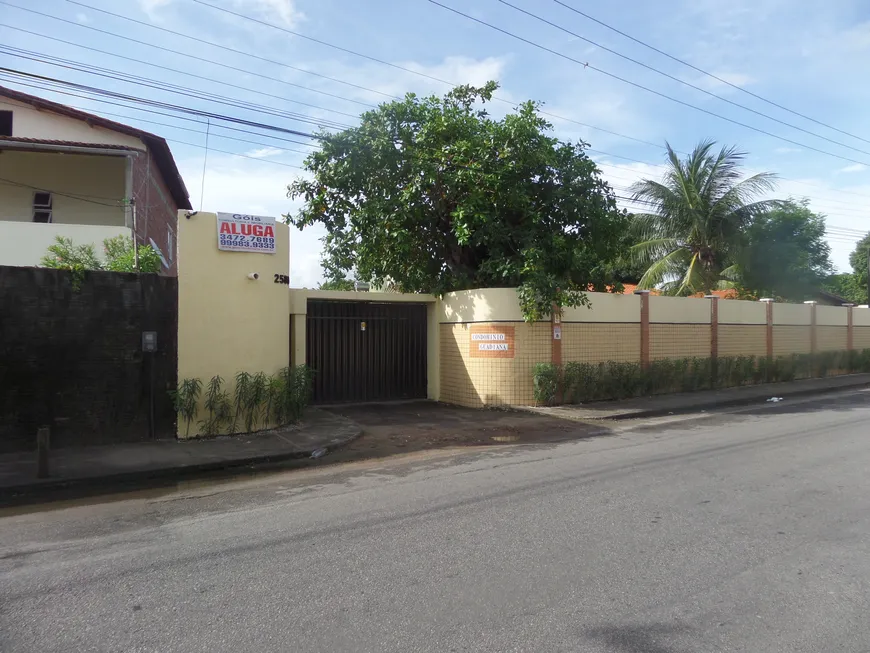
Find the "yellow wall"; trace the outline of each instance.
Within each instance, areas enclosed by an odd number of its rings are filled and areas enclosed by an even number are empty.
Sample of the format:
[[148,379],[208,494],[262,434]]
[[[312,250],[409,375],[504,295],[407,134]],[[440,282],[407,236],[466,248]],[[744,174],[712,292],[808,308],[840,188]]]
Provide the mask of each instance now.
[[[276,223],[276,251],[275,255],[219,251],[217,245],[217,226],[215,213],[196,213],[189,220],[181,210],[178,219],[179,314],[178,319],[178,382],[186,378],[200,378],[205,385],[212,376],[219,375],[229,382],[239,372],[274,374],[289,364],[290,293],[286,285],[274,282],[274,274],[289,275],[289,234],[287,225]],[[190,436],[199,434],[196,423],[201,416],[191,425]],[[248,273],[259,272],[258,281],[249,280]],[[184,437],[184,425],[179,423],[179,437]]]
[[562,363],[578,362],[583,363],[596,363],[609,361],[628,362],[638,362],[640,358],[640,324],[636,319],[634,323],[618,323],[592,322],[588,323],[572,322],[562,322]]
[[[109,156],[24,152],[5,150],[0,154],[0,177],[15,183],[0,182],[0,221],[15,221],[32,222],[34,187],[53,190],[52,222],[59,224],[79,224],[119,226],[127,225],[127,210],[123,203],[126,196],[126,180],[127,158],[123,156]],[[90,200],[72,198],[58,193],[80,196]]]
[[0,98],[0,110],[13,110],[13,137],[22,137],[87,143],[120,145],[142,149],[146,148],[140,139],[100,127],[90,126],[87,122],[42,110],[37,110],[29,105],[5,98]]
[[521,405],[534,403],[533,373],[534,365],[540,362],[551,362],[551,340],[549,324],[540,322],[531,324],[521,322],[475,323],[475,326],[509,326],[515,329],[514,358],[471,358],[470,353],[471,340],[470,335],[471,323],[447,323],[440,324],[441,374],[441,401],[465,406],[476,407],[487,405]]

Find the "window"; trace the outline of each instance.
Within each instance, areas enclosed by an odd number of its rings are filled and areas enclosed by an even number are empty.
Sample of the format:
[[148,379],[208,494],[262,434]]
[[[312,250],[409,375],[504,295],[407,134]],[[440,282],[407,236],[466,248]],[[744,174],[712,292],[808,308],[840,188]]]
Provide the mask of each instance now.
[[34,193],[33,206],[33,222],[42,223],[48,223],[52,222],[52,195],[48,192],[38,191]]
[[174,258],[174,254],[173,239],[174,235],[171,227],[167,229],[167,252],[169,257],[169,261],[172,262]]
[[11,137],[13,135],[12,131],[13,121],[13,111],[0,111],[0,136],[7,136]]

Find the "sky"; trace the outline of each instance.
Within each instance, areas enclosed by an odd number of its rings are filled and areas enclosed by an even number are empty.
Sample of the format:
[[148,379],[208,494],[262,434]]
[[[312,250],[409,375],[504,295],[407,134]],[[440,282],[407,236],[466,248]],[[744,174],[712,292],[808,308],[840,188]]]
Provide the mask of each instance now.
[[[870,229],[870,85],[864,82],[870,54],[870,4],[864,0],[801,0],[745,0],[680,0],[603,2],[591,0],[437,0],[470,16],[461,16],[426,0],[30,0],[0,0],[0,66],[310,134],[323,127],[353,126],[361,112],[409,92],[442,95],[454,84],[499,81],[498,101],[488,106],[499,117],[525,99],[540,101],[556,137],[583,141],[619,197],[636,180],[661,176],[665,142],[683,153],[705,138],[746,151],[746,173],[772,172],[780,176],[774,198],[808,198],[811,209],[826,214],[833,262],[840,271],[849,271],[848,257],[858,239]],[[287,197],[287,185],[305,173],[299,168],[315,140],[202,118],[125,101],[100,102],[84,93],[38,83],[0,73],[1,84],[100,114],[156,133],[168,139],[196,209],[278,216],[298,212],[299,202]],[[302,231],[291,228],[291,286],[312,288],[323,278],[320,266],[322,229],[316,226]],[[625,37],[607,25],[692,65],[696,70]],[[528,43],[474,21],[473,17],[525,39]],[[118,72],[138,77],[131,82],[116,78]],[[173,92],[153,82],[174,84]]]

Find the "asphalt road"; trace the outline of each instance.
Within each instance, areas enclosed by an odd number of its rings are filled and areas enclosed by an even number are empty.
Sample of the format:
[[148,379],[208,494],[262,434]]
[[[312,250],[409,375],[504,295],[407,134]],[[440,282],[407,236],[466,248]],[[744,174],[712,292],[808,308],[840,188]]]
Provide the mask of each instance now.
[[556,445],[421,454],[406,458],[279,474],[226,485],[211,485],[0,517],[0,652],[337,652],[539,652],[696,653],[705,651],[816,652],[870,651],[870,393],[857,392],[813,401],[791,401],[693,420],[677,419],[619,426],[609,436]]

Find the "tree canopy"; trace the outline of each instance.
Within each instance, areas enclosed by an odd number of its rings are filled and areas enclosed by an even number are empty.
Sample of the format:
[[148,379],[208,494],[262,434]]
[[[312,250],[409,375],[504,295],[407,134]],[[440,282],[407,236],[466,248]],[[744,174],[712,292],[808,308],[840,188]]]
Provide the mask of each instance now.
[[304,199],[304,207],[287,221],[301,229],[318,222],[326,226],[324,267],[330,278],[341,278],[352,269],[358,279],[382,286],[387,280],[399,291],[436,293],[483,287],[518,287],[525,318],[532,320],[549,314],[553,301],[565,306],[586,303],[585,289],[605,290],[627,221],[625,214],[617,209],[614,196],[580,143],[563,143],[548,134],[553,127],[539,115],[537,103],[527,101],[502,119],[493,118],[484,108],[498,85],[492,82],[481,88],[461,85],[442,98],[407,95],[404,100],[386,103],[362,115],[360,126],[334,134],[322,134],[322,147],[306,158],[305,166],[312,178],[296,180],[289,188],[289,196]]
[[810,211],[807,200],[799,201],[789,200],[765,213],[758,214],[747,228],[745,249],[739,257],[739,284],[755,297],[774,297],[790,301],[802,301],[811,297],[812,293],[820,288],[833,269],[830,259],[830,248],[825,239],[825,216]]
[[857,243],[850,257],[851,273],[836,274],[829,277],[824,285],[832,292],[856,304],[868,304],[868,257],[870,257],[870,232]]
[[713,141],[703,141],[683,160],[666,142],[668,167],[661,181],[646,179],[632,185],[632,200],[649,207],[649,212],[634,215],[632,230],[639,242],[632,247],[633,259],[646,268],[638,286],[646,289],[657,287],[671,295],[689,295],[699,292],[708,293],[719,286],[723,280],[732,279],[737,271],[734,267],[745,244],[746,231],[756,217],[776,207],[778,203],[757,198],[773,188],[775,176],[764,172],[743,179],[742,168],[745,154],[732,147],[724,147],[715,154]]

